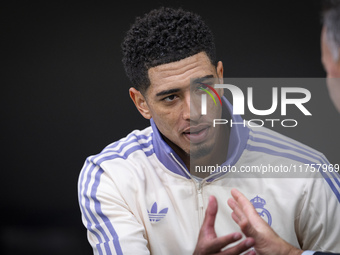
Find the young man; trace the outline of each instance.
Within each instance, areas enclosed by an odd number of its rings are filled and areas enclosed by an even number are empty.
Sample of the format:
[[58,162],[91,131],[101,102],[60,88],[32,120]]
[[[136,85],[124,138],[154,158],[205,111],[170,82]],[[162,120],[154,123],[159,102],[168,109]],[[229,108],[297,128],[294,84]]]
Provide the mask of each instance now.
[[[257,174],[241,176],[236,172],[195,173],[193,165],[205,165],[232,166],[236,169],[253,165],[280,165],[329,164],[322,154],[297,142],[264,128],[252,128],[237,124],[230,128],[226,125],[213,126],[213,119],[228,118],[235,123],[242,123],[241,117],[232,113],[232,106],[223,96],[223,90],[211,88],[209,79],[221,80],[223,76],[223,64],[216,61],[213,35],[200,16],[180,9],[160,8],[138,18],[127,34],[122,45],[125,70],[134,87],[130,89],[130,96],[140,113],[151,122],[151,126],[141,131],[134,131],[124,138],[108,146],[99,154],[88,158],[79,177],[79,201],[84,223],[88,230],[88,238],[96,254],[238,254],[246,250],[254,244],[254,238],[247,238],[234,246],[230,244],[241,238],[237,226],[230,216],[231,211],[227,204],[231,188],[236,187],[248,196],[253,197],[253,202],[263,213],[269,223],[288,242],[297,247],[312,249],[322,245],[332,250],[340,247],[332,228],[336,220],[333,216],[340,213],[338,180],[331,179],[328,172],[308,175],[307,179],[291,178],[259,178]],[[214,105],[212,100],[207,101],[207,110],[212,114],[204,115],[195,100],[204,91],[210,90],[222,103]]]

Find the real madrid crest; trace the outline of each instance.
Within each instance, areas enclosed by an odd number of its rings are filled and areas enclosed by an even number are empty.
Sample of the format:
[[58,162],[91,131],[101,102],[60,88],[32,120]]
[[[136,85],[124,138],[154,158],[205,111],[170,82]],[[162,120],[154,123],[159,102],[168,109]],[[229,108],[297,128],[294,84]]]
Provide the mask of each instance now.
[[258,196],[256,196],[256,197],[250,200],[250,201],[253,205],[260,216],[271,226],[272,222],[272,218],[271,215],[268,210],[263,207],[266,205],[266,201],[262,198]]

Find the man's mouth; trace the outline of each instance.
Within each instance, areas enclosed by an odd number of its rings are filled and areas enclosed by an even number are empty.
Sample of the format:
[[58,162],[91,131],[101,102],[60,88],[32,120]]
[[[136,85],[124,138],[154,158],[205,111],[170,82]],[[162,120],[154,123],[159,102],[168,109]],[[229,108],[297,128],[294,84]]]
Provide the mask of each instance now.
[[193,127],[183,132],[184,136],[192,143],[199,143],[203,142],[206,138],[208,134],[210,126],[202,126],[200,127]]

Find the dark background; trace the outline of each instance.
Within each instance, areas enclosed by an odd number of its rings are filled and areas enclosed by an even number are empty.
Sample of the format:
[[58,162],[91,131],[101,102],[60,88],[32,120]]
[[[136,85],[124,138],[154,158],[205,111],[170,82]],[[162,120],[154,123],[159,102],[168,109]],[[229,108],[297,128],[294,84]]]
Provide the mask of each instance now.
[[[218,55],[224,64],[225,77],[325,77],[320,60],[319,34],[321,29],[319,12],[320,8],[319,1],[309,0],[289,1],[285,0],[269,1],[226,1],[217,3],[210,1],[193,1],[182,3],[178,1],[134,1],[90,3],[74,3],[67,1],[14,1],[1,8],[1,57],[2,63],[1,106],[1,143],[2,147],[1,204],[0,254],[93,254],[86,238],[86,231],[82,224],[77,197],[77,181],[80,170],[87,156],[98,153],[106,145],[124,136],[132,130],[146,127],[149,122],[142,119],[129,98],[128,89],[131,85],[126,77],[122,66],[120,45],[126,31],[134,21],[135,17],[161,5],[179,7],[196,12],[203,16],[215,34]],[[316,130],[314,136],[324,140],[322,130]],[[320,104],[329,103],[325,87],[326,98],[320,100]],[[329,107],[330,116],[337,116],[334,108]],[[330,147],[332,151],[338,151],[338,147]],[[336,139],[340,141],[338,133]]]

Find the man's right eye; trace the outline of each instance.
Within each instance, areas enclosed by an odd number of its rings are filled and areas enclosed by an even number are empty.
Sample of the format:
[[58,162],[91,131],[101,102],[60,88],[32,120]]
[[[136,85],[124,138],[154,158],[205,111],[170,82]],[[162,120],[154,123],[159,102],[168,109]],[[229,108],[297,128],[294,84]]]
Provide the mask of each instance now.
[[167,102],[171,102],[176,99],[177,96],[175,95],[171,95],[169,96],[168,96],[162,99],[163,101]]

